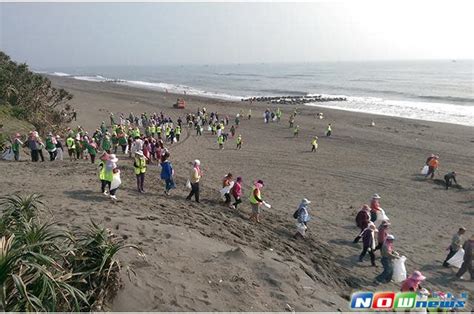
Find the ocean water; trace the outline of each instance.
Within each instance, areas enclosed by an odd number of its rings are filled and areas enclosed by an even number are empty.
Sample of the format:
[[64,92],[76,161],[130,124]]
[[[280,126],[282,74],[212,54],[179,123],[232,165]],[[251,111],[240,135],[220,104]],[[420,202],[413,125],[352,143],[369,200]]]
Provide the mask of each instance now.
[[164,91],[177,92],[229,100],[238,100],[249,96],[340,95],[347,97],[347,101],[311,104],[307,104],[353,111],[474,126],[474,60],[442,60],[438,61],[346,62],[286,64],[197,65],[169,66],[137,66],[54,68],[33,69],[35,70],[61,76],[69,76],[79,80],[102,81]]

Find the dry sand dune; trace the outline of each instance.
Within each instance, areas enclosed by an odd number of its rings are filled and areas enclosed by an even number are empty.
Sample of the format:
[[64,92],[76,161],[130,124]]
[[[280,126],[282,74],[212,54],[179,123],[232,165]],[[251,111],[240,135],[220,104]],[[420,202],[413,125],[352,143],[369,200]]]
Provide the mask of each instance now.
[[[181,143],[171,146],[171,158],[176,172],[178,188],[168,197],[163,194],[163,184],[159,179],[159,165],[149,165],[145,181],[146,195],[135,193],[135,181],[131,160],[119,154],[119,163],[124,179],[118,194],[119,202],[112,203],[100,193],[96,167],[87,162],[0,163],[2,196],[13,192],[35,192],[43,194],[55,220],[61,225],[82,226],[91,219],[102,223],[132,243],[140,245],[147,255],[146,261],[132,253],[120,255],[136,271],[129,281],[124,270],[124,286],[111,305],[112,310],[122,311],[144,310],[165,311],[199,310],[284,311],[348,310],[348,298],[353,289],[398,291],[399,284],[375,285],[372,280],[381,270],[356,262],[362,246],[350,243],[358,231],[353,222],[357,209],[375,193],[382,195],[382,205],[392,222],[392,232],[397,236],[396,249],[407,258],[407,271],[420,270],[428,277],[425,287],[435,290],[474,293],[473,282],[452,280],[454,270],[441,268],[450,237],[463,224],[470,233],[474,232],[474,171],[472,165],[474,137],[472,128],[460,126],[361,114],[325,109],[301,107],[296,122],[301,128],[299,137],[294,139],[286,121],[293,107],[283,107],[283,122],[264,125],[261,115],[265,108],[261,105],[252,105],[254,119],[243,121],[237,132],[243,134],[243,150],[234,150],[234,140],[230,140],[223,151],[219,151],[214,137],[207,132],[201,137],[185,129]],[[111,84],[82,82],[52,76],[54,85],[68,89],[75,95],[73,102],[78,111],[78,123],[91,131],[108,118],[108,112],[165,112],[175,118],[203,106],[233,118],[240,109],[248,110],[250,104],[225,102],[187,96],[188,108],[183,111],[170,108],[177,96]],[[245,199],[238,211],[229,210],[219,203],[218,194],[221,178],[228,172],[244,177],[244,194],[248,194],[253,179],[265,180],[264,198],[274,206],[263,212],[263,222],[258,226],[246,220],[251,209]],[[436,181],[426,181],[418,175],[425,158],[431,151],[441,155],[441,173],[457,170],[462,188],[447,191]],[[184,201],[187,191],[184,185],[190,167],[189,162],[197,158],[201,160],[204,173],[201,204]],[[295,241],[291,237],[295,231],[293,212],[303,196],[313,201],[307,241]],[[309,153],[312,135],[320,136],[318,153]],[[334,137],[322,137],[327,122],[333,122]],[[316,120],[313,115],[320,111],[325,112],[325,120]],[[377,122],[375,127],[368,126],[373,118]]]

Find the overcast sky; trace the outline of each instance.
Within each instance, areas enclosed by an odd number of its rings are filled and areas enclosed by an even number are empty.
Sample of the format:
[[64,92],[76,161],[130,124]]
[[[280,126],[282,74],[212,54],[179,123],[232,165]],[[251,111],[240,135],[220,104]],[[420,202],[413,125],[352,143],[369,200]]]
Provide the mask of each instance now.
[[10,55],[15,60],[28,63],[34,67],[112,65],[206,64],[225,63],[342,61],[349,60],[418,59],[474,59],[473,21],[474,1],[444,1],[440,3],[407,1],[377,2],[348,1],[340,3],[328,2],[291,4],[275,3],[144,3],[46,3],[42,4],[20,3],[0,3],[0,49]]

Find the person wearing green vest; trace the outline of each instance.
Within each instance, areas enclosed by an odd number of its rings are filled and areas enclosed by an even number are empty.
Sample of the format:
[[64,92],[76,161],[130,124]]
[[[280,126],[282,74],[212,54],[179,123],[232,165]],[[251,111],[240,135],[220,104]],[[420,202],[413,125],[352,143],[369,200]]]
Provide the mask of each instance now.
[[178,124],[175,129],[175,136],[178,143],[180,139],[181,129],[181,128]]
[[280,108],[277,108],[276,112],[277,122],[280,122],[282,116],[282,112],[281,112]]
[[236,149],[239,149],[240,150],[242,146],[242,138],[241,134],[239,134],[236,140]]
[[103,150],[109,154],[110,154],[111,145],[112,145],[109,133],[107,132],[104,137],[102,141],[102,145],[101,146]]
[[298,137],[299,133],[299,125],[296,125],[296,126],[293,131],[294,135],[294,137]]
[[167,141],[168,141],[170,137],[171,129],[169,125],[167,125],[165,131],[165,137]]
[[250,203],[252,208],[252,212],[250,216],[249,220],[253,220],[258,223],[260,223],[260,211],[261,213],[260,205],[264,202],[261,196],[261,190],[264,186],[263,180],[259,180],[254,183],[254,186],[250,195],[249,198]]
[[221,133],[221,135],[219,135],[217,139],[217,143],[219,144],[219,149],[222,150],[224,149],[224,137]]
[[21,148],[24,144],[20,139],[21,135],[18,133],[16,133],[14,140],[13,138],[12,146],[12,150],[14,154],[14,159],[15,161],[19,161],[20,159],[20,146]]
[[103,120],[100,126],[101,133],[104,134],[107,132],[107,128],[104,121]]
[[141,135],[140,131],[138,126],[132,131],[133,137],[133,138],[140,137]]
[[71,133],[70,133],[67,138],[66,141],[66,145],[68,150],[68,154],[70,159],[71,162],[72,160],[72,159],[76,160],[76,155],[75,153],[76,147],[74,138],[73,138]]
[[97,144],[91,138],[90,142],[87,142],[86,147],[91,158],[91,163],[94,164],[96,155],[97,155]]
[[118,142],[122,149],[122,153],[125,154],[126,154],[127,144],[127,137],[123,132],[118,138]]
[[112,140],[112,145],[114,153],[115,154],[117,154],[117,148],[118,150],[119,141],[116,133],[115,131],[112,135],[111,142]]
[[158,125],[156,129],[156,131],[158,139],[162,139],[161,136],[162,132],[162,128],[161,125]]
[[56,158],[57,153],[56,150],[57,150],[56,145],[56,139],[50,131],[46,139],[46,149],[48,152],[50,156],[50,161],[54,161]]
[[134,167],[137,180],[137,188],[139,193],[144,193],[144,183],[146,168],[147,168],[146,163],[146,159],[143,153],[140,149],[139,151],[135,152]]
[[317,142],[318,138],[319,137],[315,136],[312,141],[311,144],[312,144],[312,148],[311,152],[315,152],[318,147],[318,143]]

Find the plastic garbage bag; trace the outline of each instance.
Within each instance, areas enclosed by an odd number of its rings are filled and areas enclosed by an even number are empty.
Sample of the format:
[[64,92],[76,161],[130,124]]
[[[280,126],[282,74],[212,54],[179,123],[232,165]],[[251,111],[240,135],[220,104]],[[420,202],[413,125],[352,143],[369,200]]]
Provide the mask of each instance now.
[[10,148],[6,148],[8,149],[5,149],[1,156],[1,159],[5,160],[9,160],[10,161],[14,160],[14,153],[12,149]]
[[296,226],[297,228],[297,232],[304,236],[305,234],[306,229],[307,231],[307,226],[306,228],[305,224],[301,223],[297,223]]
[[426,165],[422,168],[421,173],[423,175],[427,175],[429,170],[429,166],[427,165]]
[[229,193],[233,186],[234,185],[234,181],[231,181],[229,186],[227,186],[221,189],[220,191],[221,197],[224,197],[225,194]]
[[186,183],[186,187],[187,189],[191,189],[192,188],[190,180],[188,179]]
[[207,129],[207,131],[212,131],[212,127],[209,125]]
[[266,208],[270,209],[272,206],[264,201],[263,200],[263,204]]
[[174,144],[175,143],[177,142],[177,138],[175,136],[173,139]]
[[399,283],[407,279],[407,274],[405,265],[406,257],[404,256],[399,257],[401,258],[395,259],[394,258],[393,265],[393,275],[392,280],[393,278],[394,282]]
[[385,212],[381,207],[379,211],[377,211],[377,217],[375,222],[374,223],[378,228],[384,220],[390,220],[388,216],[387,216]]
[[464,258],[464,248],[463,250],[462,248],[458,250],[455,255],[448,260],[447,263],[457,268],[460,268],[463,262]]
[[121,185],[120,171],[119,171],[115,173],[114,172],[113,176],[110,189],[113,190],[117,188]]
[[63,150],[61,148],[57,149],[56,161],[57,160],[62,161],[63,159]]

